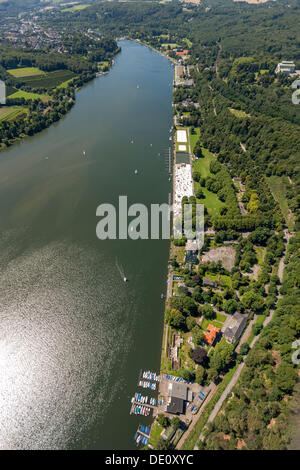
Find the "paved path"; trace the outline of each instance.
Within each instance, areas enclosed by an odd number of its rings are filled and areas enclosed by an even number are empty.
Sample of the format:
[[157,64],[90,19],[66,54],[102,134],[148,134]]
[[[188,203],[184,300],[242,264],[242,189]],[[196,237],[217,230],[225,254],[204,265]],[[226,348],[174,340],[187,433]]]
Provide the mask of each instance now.
[[[245,365],[244,361],[239,364],[239,365],[232,378],[230,382],[222,394],[209,417],[206,424],[213,421],[217,415],[227,397],[235,385]],[[278,272],[278,276],[280,280],[280,284],[282,282],[284,263],[285,254],[288,241],[288,237],[286,235],[285,250],[279,264]],[[263,327],[267,326],[273,318],[276,309],[270,311],[270,315],[266,318],[263,324]],[[250,345],[250,349],[252,349],[254,345],[258,340],[260,335],[255,336]],[[204,439],[203,432],[200,436],[200,440]],[[277,297],[277,301],[281,297],[280,293]],[[199,449],[198,448],[197,444],[194,449],[195,450]]]
[[193,429],[200,416],[203,412],[205,408],[212,398],[214,394],[217,387],[214,383],[211,383],[207,390],[207,394],[208,393],[210,389],[210,393],[197,414],[193,416],[192,421],[189,426],[187,430],[178,442],[176,446],[176,450],[180,450],[185,440],[189,435]]

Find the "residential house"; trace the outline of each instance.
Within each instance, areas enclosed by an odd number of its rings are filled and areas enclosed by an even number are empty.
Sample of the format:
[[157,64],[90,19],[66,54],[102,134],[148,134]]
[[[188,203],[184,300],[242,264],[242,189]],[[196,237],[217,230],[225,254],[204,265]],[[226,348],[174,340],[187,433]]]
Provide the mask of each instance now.
[[237,312],[232,316],[232,317],[227,327],[224,332],[224,335],[227,341],[232,344],[236,342],[240,337],[247,323],[248,317],[248,315],[244,314],[243,315]]
[[204,334],[204,339],[208,344],[213,345],[219,336],[221,331],[220,328],[213,326],[215,325],[209,324],[207,328],[207,330]]

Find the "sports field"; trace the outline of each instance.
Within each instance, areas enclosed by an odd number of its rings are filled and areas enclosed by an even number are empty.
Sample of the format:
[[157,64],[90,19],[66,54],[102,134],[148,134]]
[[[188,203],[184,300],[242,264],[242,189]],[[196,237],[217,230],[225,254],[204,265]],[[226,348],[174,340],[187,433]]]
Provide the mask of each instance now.
[[177,130],[177,142],[180,143],[187,143],[187,134],[186,130]]

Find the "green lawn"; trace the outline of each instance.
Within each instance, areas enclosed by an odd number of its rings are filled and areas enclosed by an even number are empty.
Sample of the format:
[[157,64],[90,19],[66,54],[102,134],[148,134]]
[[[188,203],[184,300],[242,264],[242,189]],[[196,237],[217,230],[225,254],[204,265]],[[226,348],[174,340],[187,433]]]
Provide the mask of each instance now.
[[264,259],[266,251],[266,249],[265,247],[255,246],[255,251],[257,255],[258,263],[261,267],[262,266]]
[[217,314],[217,318],[216,316],[217,321],[222,322],[220,323],[224,323],[227,317],[226,316],[226,315],[218,313]]
[[228,108],[231,113],[238,118],[242,119],[247,117],[251,117],[250,115],[241,110],[234,109],[232,108]]
[[151,431],[150,439],[149,440],[149,444],[155,447],[162,431],[163,431],[163,427],[156,421],[153,425]]
[[183,40],[187,45],[189,48],[192,47],[192,43],[189,39],[185,38]]
[[17,118],[21,116],[21,115],[28,114],[28,109],[24,107],[15,106],[11,106],[11,107],[0,108],[0,122],[5,120],[10,121],[12,121]]
[[285,220],[290,231],[292,231],[294,226],[294,218],[288,206],[288,202],[286,196],[287,189],[290,184],[288,178],[284,176],[281,177],[275,175],[266,178],[273,196],[276,201],[277,201],[279,205]]
[[6,70],[8,72],[16,78],[28,77],[32,76],[45,75],[45,72],[35,67],[26,67],[22,68],[19,68]]
[[[202,203],[206,206],[209,214],[214,215],[219,215],[220,209],[225,205],[218,197],[215,193],[208,191],[205,187],[201,187],[199,182],[194,182],[195,194],[199,188],[202,190],[205,197],[202,199],[197,199],[197,202]],[[201,176],[205,178],[212,175],[209,169],[211,161],[217,159],[206,149],[202,148],[202,151],[205,157],[200,158],[193,162],[193,169],[199,171]]]
[[75,5],[71,7],[67,8],[61,10],[61,12],[71,12],[69,11],[73,12],[82,10],[88,7],[89,6],[91,5],[88,4],[83,4],[79,5]]
[[214,281],[218,284],[224,287],[232,288],[232,282],[230,276],[224,275],[215,274],[211,273],[207,273],[206,272],[205,277]]
[[23,98],[27,100],[32,100],[39,99],[44,100],[50,97],[44,94],[38,94],[30,92],[27,92],[23,90],[18,90],[18,91],[9,96],[9,98],[13,99],[16,98]]
[[170,46],[170,49],[180,48],[181,46],[176,43],[165,43],[167,44],[162,44],[162,47],[166,49],[169,49]]
[[211,324],[216,327],[218,328],[222,328],[223,324],[224,323],[220,323],[214,320],[209,320],[205,318],[204,317],[201,323],[201,328],[205,331],[206,331],[209,324]]
[[191,132],[191,128],[189,128],[189,135],[190,139],[191,151],[193,152],[194,149],[196,144],[199,139],[200,135],[200,129],[198,128],[194,128],[195,134],[192,134]]
[[73,82],[74,79],[78,77],[73,77],[75,78],[72,78],[60,84],[56,87],[58,89],[63,88],[67,88],[68,84]]
[[[266,317],[266,315],[264,314],[259,314],[255,323],[255,325],[259,326],[262,325]],[[251,329],[251,332],[247,340],[247,344],[250,345],[253,340],[255,336]]]

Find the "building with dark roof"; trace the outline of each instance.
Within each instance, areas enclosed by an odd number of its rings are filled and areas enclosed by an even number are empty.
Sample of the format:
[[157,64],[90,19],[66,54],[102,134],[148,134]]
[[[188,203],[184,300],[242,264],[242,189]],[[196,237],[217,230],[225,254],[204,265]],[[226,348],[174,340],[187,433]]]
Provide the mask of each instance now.
[[184,400],[180,398],[175,397],[171,397],[166,409],[167,412],[173,414],[184,414],[185,408]]
[[248,315],[243,315],[237,312],[232,316],[232,317],[227,327],[224,332],[224,336],[228,342],[232,344],[236,342],[238,340],[242,333],[247,323],[248,317]]

